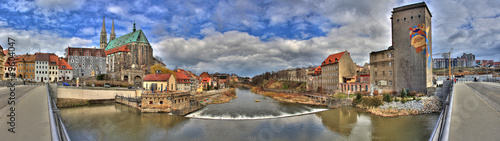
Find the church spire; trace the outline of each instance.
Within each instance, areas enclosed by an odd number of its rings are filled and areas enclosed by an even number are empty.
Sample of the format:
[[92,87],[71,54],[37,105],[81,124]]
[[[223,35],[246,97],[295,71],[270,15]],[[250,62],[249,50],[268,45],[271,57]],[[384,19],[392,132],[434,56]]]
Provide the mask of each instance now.
[[137,31],[136,30],[135,24],[135,20],[134,19],[133,28],[133,32]]
[[114,24],[114,18],[112,21],[112,27],[110,35],[110,38],[109,43],[112,39],[113,40],[116,38]]
[[100,45],[100,49],[105,49],[107,45],[107,35],[105,27],[105,17],[103,16],[102,31],[101,30]]

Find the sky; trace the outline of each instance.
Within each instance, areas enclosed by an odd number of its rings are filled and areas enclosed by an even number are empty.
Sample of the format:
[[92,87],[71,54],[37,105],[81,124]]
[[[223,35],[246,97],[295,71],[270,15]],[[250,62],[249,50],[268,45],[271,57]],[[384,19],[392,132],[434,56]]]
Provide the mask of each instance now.
[[[111,22],[114,18],[116,37],[132,32],[133,23],[135,19],[137,29],[142,29],[152,46],[154,56],[160,56],[169,69],[177,67],[192,71],[198,74],[205,72],[235,73],[241,76],[253,76],[268,71],[276,71],[289,68],[315,66],[319,65],[328,55],[347,50],[356,64],[363,65],[369,61],[369,52],[387,49],[391,44],[391,26],[390,19],[393,8],[423,1],[421,0],[253,0],[201,0],[197,1],[183,0],[154,1],[138,0],[133,1],[87,0],[11,0],[0,3],[0,45],[7,49],[7,37],[16,39],[16,54],[43,52],[51,52],[64,57],[65,47],[99,47],[99,37],[104,16],[109,40]],[[477,59],[500,60],[500,1],[496,0],[431,0],[426,2],[432,14],[433,53],[447,52],[453,47],[452,57],[457,57],[464,53],[474,53]]]

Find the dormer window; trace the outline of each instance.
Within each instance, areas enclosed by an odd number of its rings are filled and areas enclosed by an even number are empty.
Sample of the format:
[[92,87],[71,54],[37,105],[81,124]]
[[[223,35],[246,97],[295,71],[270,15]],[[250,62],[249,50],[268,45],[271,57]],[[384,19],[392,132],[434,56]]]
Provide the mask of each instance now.
[[338,60],[339,59],[335,58],[335,62],[338,62]]
[[329,59],[329,63],[332,63],[331,59],[330,61]]

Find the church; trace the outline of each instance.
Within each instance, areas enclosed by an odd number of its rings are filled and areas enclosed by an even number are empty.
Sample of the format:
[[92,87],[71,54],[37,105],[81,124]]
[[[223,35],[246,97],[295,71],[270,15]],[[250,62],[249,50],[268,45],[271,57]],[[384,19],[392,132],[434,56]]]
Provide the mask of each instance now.
[[105,19],[103,16],[103,21],[101,34],[100,39],[100,49],[105,49],[106,61],[106,70],[111,79],[118,80],[127,81],[131,84],[138,84],[140,85],[145,75],[149,73],[150,66],[154,65],[156,63],[164,64],[156,60],[153,56],[153,50],[149,42],[144,33],[141,29],[136,30],[135,25],[135,20],[132,32],[116,38],[115,30],[114,25],[114,20],[112,21],[112,25],[109,42],[107,39],[107,34],[105,26]]

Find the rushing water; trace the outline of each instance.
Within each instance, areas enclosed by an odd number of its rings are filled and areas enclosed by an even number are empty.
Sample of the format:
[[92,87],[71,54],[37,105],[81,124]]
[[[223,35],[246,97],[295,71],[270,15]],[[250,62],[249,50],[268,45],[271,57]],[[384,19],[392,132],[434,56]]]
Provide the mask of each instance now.
[[[137,110],[120,104],[103,104],[61,109],[62,118],[72,140],[288,140],[418,140],[427,140],[434,126],[439,115],[435,114],[389,118],[383,118],[365,113],[358,109],[349,107],[327,110],[320,107],[313,107],[297,104],[282,103],[266,97],[252,93],[244,89],[239,89],[237,93],[238,98],[231,100],[230,103],[210,105],[185,117],[181,117],[160,113],[141,113]],[[261,102],[254,102],[257,98]]]

